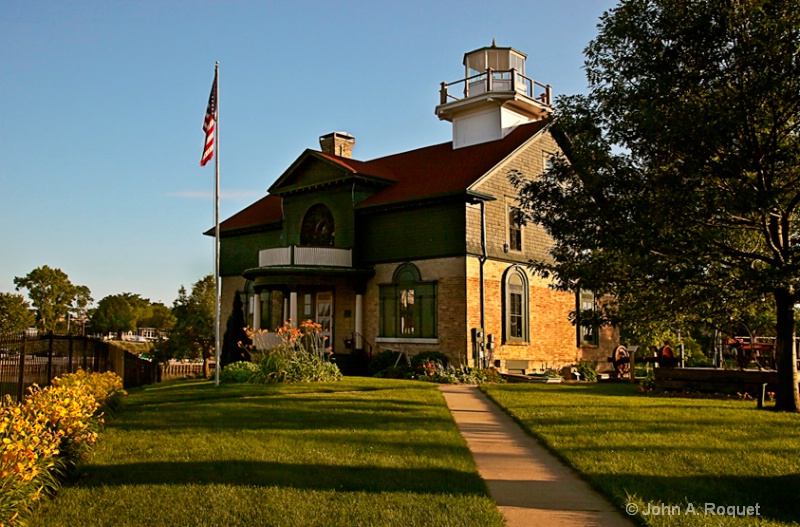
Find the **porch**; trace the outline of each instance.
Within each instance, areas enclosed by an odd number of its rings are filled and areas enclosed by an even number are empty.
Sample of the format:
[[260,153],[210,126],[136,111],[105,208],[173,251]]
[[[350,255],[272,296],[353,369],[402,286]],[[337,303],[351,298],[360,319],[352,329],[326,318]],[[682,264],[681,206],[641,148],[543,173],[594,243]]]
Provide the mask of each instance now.
[[364,297],[367,282],[374,274],[374,269],[352,267],[352,249],[341,249],[329,247],[288,246],[259,250],[259,267],[246,270],[242,275],[249,283],[246,307],[251,325],[255,329],[265,329],[273,332],[287,321],[294,327],[304,320],[311,320],[323,326],[321,335],[333,352],[341,354],[363,349]]

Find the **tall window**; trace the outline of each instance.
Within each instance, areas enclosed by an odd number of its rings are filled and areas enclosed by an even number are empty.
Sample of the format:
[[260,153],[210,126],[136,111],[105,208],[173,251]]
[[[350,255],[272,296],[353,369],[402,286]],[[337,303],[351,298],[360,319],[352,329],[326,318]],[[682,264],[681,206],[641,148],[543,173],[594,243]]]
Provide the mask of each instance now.
[[503,282],[504,288],[504,337],[506,342],[529,342],[528,314],[528,285],[527,278],[523,270],[517,266],[513,266],[506,271]]
[[381,337],[410,338],[435,338],[437,334],[436,307],[436,282],[426,282],[421,280],[419,271],[413,264],[405,263],[398,267],[394,274],[391,284],[380,285],[380,307],[379,320]]
[[543,160],[544,172],[548,171],[549,170],[553,167],[554,161],[554,154],[547,152],[542,152]]
[[513,251],[522,251],[522,236],[521,217],[521,213],[519,209],[515,207],[508,207],[508,227],[509,229],[508,240],[509,249]]
[[579,318],[580,326],[580,344],[598,345],[599,341],[599,333],[598,329],[593,323],[592,319],[597,307],[595,295],[592,291],[580,290],[578,303],[580,308]]
[[304,246],[334,246],[334,221],[333,216],[329,208],[322,204],[316,204],[309,209],[305,214],[301,228],[300,239],[300,244]]

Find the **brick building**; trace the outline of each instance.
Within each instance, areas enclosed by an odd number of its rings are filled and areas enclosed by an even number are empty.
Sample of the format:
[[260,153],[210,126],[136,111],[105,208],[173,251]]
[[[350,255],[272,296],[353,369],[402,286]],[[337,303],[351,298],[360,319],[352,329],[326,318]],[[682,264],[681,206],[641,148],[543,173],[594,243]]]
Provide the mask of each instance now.
[[512,172],[531,179],[541,174],[558,147],[548,131],[552,89],[525,76],[525,54],[493,45],[464,54],[465,78],[453,84],[442,83],[437,116],[453,124],[453,141],[367,161],[352,158],[356,138],[341,132],[320,137],[320,151],[306,149],[268,190],[268,195],[221,223],[222,321],[230,314],[234,294],[246,295],[247,320],[253,327],[275,330],[285,319],[318,321],[337,355],[357,350],[443,351],[455,363],[513,365],[530,371],[567,366],[583,359],[604,361],[613,345],[614,333],[574,327],[567,318],[577,305],[590,308],[594,301],[590,293],[557,292],[525,266],[531,259],[548,259],[549,238],[540,226],[519,224],[515,190],[508,180]]

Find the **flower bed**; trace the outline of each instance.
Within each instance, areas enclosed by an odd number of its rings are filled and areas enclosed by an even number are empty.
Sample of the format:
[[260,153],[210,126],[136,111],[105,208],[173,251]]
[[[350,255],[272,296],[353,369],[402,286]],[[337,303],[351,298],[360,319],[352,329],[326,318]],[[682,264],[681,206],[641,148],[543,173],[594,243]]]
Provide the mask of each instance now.
[[13,403],[8,395],[0,408],[0,506],[0,527],[24,525],[24,516],[42,495],[58,488],[60,476],[79,459],[87,457],[97,439],[97,433],[103,422],[102,414],[97,411],[104,406],[118,405],[125,393],[120,378],[112,373],[97,374],[80,371],[78,373],[65,375],[53,381],[53,385],[44,389],[34,385],[21,403]]
[[[275,334],[275,338],[266,338],[270,334],[264,330],[253,330],[246,328],[247,335],[254,344],[246,347],[240,342],[240,346],[246,349],[253,359],[253,363],[237,362],[227,365],[222,371],[220,379],[227,382],[278,383],[313,382],[330,382],[342,380],[341,370],[331,361],[332,352],[321,337],[321,325],[310,320],[305,320],[298,329],[291,327],[291,321],[287,321]],[[260,347],[270,342],[278,343],[267,349]]]

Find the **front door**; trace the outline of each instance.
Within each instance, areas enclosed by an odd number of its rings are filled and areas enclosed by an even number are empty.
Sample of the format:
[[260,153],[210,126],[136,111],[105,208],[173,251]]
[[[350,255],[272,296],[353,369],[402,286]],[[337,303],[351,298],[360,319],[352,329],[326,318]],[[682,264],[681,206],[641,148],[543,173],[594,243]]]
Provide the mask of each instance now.
[[318,292],[316,296],[316,322],[321,325],[321,329],[320,336],[323,342],[322,347],[326,349],[333,346],[333,296],[332,292]]

